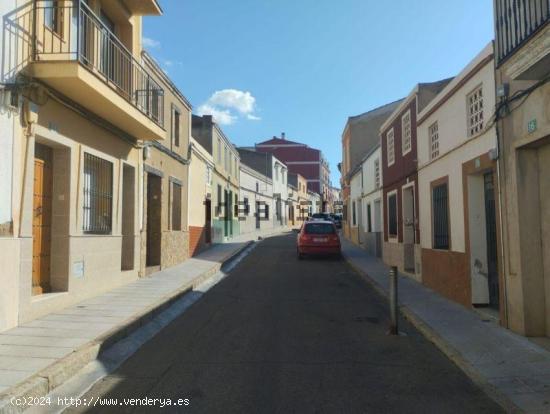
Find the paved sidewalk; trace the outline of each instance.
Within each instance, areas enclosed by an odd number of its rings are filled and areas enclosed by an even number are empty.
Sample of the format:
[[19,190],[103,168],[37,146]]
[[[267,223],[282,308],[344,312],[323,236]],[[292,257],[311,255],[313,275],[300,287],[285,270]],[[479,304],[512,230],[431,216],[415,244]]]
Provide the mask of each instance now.
[[243,251],[258,235],[254,233],[229,243],[216,245],[179,265],[156,273],[77,304],[7,331],[0,333],[0,413],[19,411],[10,402],[11,396],[43,396],[63,383],[89,362],[95,359],[101,351],[129,334],[138,327],[146,323],[180,297],[217,272],[223,264]]
[[[550,353],[527,339],[484,319],[478,314],[446,299],[424,286],[402,275],[399,279],[399,304],[404,315],[409,319],[450,358],[466,372],[472,379],[510,412],[521,412],[543,414],[550,413]],[[343,239],[343,248],[346,259],[355,269],[372,282],[381,293],[387,295],[389,289],[388,268],[382,261]]]

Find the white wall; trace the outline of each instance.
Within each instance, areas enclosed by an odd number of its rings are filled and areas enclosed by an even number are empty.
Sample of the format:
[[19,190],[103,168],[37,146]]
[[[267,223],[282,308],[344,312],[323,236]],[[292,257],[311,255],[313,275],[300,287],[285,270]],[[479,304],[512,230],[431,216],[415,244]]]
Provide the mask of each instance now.
[[195,226],[200,227],[204,226],[206,220],[204,203],[206,198],[206,194],[210,193],[213,198],[211,183],[207,183],[207,171],[209,167],[211,171],[211,180],[213,180],[213,173],[214,165],[212,156],[196,141],[191,136],[190,142],[193,146],[192,158],[189,167],[189,183],[188,187],[189,191],[188,220],[189,226]]
[[[273,156],[272,158],[273,166],[272,176],[273,190],[273,194],[280,194],[281,198],[281,215],[283,224],[287,222],[288,218],[288,209],[286,205],[286,202],[288,198],[288,188],[287,184],[288,176],[288,170],[285,164]],[[276,221],[276,201],[274,198],[273,203],[272,211],[273,213],[273,220]],[[279,172],[277,178],[276,168]]]
[[[263,202],[270,206],[270,219],[266,221],[262,220],[260,223],[260,230],[268,229],[273,227],[273,217],[275,213],[273,209],[273,188],[272,181],[267,177],[255,171],[241,163],[240,174],[240,192],[239,197],[240,201],[244,201],[245,197],[248,198],[250,209],[249,215],[245,217],[245,220],[240,221],[240,230],[241,234],[248,233],[256,230],[256,202],[259,201]],[[258,193],[256,190],[258,187]],[[263,212],[261,213],[263,218]]]
[[[419,213],[421,244],[422,248],[432,248],[431,192],[430,182],[448,175],[451,236],[451,249],[456,252],[465,252],[464,203],[462,172],[462,164],[488,152],[496,147],[496,131],[494,127],[474,137],[467,137],[467,96],[480,85],[483,85],[484,107],[484,118],[486,123],[492,115],[495,107],[495,86],[493,60],[491,60],[462,86],[457,91],[418,126],[419,192],[420,214]],[[492,51],[492,47],[487,46],[467,67],[460,75],[443,90],[419,116],[421,120],[441,98],[449,91]],[[430,162],[429,126],[438,121],[439,139],[439,156]]]

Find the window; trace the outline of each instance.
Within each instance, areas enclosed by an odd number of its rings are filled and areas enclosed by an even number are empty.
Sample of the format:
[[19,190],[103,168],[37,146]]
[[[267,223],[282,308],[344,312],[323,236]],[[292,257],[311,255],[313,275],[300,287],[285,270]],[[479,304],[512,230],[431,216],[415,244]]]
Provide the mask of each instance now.
[[177,147],[179,147],[180,143],[180,120],[181,114],[179,110],[175,107],[173,105],[172,110],[172,140],[173,144]]
[[229,152],[229,168],[228,170],[229,174],[233,174],[233,157]]
[[221,157],[222,157],[221,141],[219,137],[217,140],[217,155],[218,163],[221,163],[222,159]]
[[63,8],[59,8],[56,0],[44,1],[44,25],[52,31],[60,35],[62,34],[62,14]]
[[411,125],[411,114],[410,109],[402,118],[402,134],[403,138],[402,153],[404,155],[411,151],[412,130]]
[[432,188],[432,204],[433,226],[433,243],[434,249],[442,249],[449,250],[449,230],[448,207],[448,190],[447,183],[436,186]]
[[84,153],[84,160],[83,202],[83,232],[89,234],[110,234],[112,229],[112,212],[113,190],[113,163],[87,153]]
[[483,130],[484,121],[483,104],[483,95],[482,88],[481,86],[468,95],[467,99],[468,107],[468,136],[473,136],[479,133]]
[[374,161],[375,179],[375,187],[376,189],[380,188],[381,184],[380,169],[380,163],[378,158]]
[[206,172],[206,181],[207,185],[211,185],[212,183],[212,171],[211,167],[207,167]]
[[181,231],[181,216],[182,194],[182,186],[175,182],[171,182],[172,191],[171,210],[172,214],[171,221],[171,230],[176,231]]
[[217,188],[217,196],[216,215],[218,218],[221,214],[222,210],[222,189],[221,185],[218,185]]
[[259,193],[259,182],[256,182],[256,193]]
[[436,122],[430,126],[429,129],[430,154],[430,160],[432,160],[438,157],[439,155],[439,142],[438,123]]
[[389,237],[398,237],[398,228],[397,205],[397,194],[392,194],[388,196],[388,231]]
[[246,216],[248,216],[250,212],[250,206],[248,197],[245,197],[244,200],[244,212]]
[[236,193],[234,196],[234,216],[237,217],[239,216],[239,205],[238,196]]
[[395,147],[394,136],[394,132],[393,127],[387,134],[387,146],[388,162],[388,166],[394,165],[395,161]]
[[352,203],[352,225],[355,226],[356,226],[356,204],[354,200]]
[[306,234],[321,235],[336,234],[336,230],[334,225],[333,224],[325,223],[320,223],[310,222],[312,223],[307,223],[305,226],[304,233]]
[[228,155],[228,150],[227,146],[224,146],[224,167],[227,172],[228,170],[228,162],[229,164]]
[[373,232],[372,231],[371,214],[371,203],[367,204],[367,228],[369,233]]

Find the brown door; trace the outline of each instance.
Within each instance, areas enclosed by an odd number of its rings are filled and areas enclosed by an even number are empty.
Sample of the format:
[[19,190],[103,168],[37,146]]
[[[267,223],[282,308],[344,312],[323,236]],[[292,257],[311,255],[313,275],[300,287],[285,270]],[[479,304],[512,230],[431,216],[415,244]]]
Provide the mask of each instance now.
[[35,150],[34,175],[33,210],[33,251],[32,284],[32,295],[38,295],[50,291],[50,267],[51,245],[51,218],[52,196],[52,150],[44,145],[37,144]]

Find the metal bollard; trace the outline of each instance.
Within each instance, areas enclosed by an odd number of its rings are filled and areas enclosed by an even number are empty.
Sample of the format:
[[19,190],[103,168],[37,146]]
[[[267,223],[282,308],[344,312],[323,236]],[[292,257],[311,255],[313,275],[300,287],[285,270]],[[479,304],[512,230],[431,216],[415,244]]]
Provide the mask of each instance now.
[[389,335],[398,335],[398,271],[396,266],[391,266],[389,275],[390,279],[390,296],[389,300],[390,306],[390,326]]

